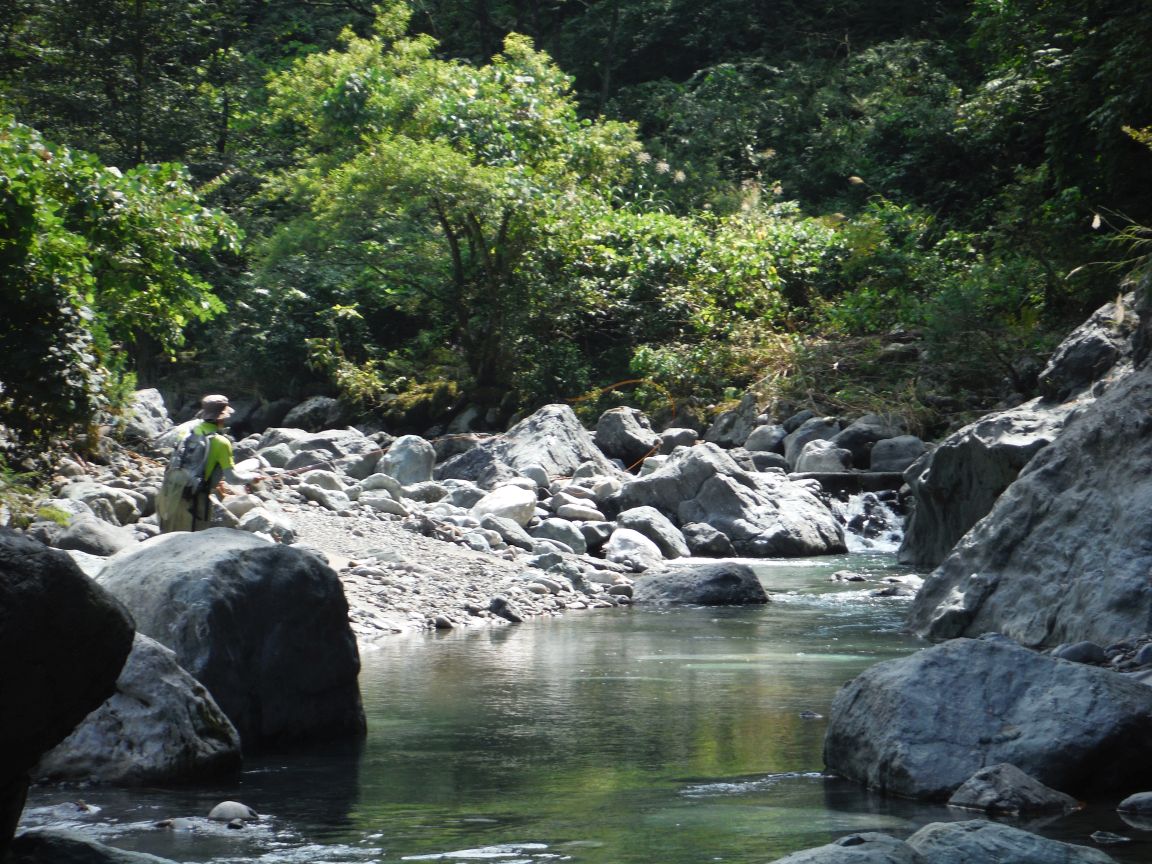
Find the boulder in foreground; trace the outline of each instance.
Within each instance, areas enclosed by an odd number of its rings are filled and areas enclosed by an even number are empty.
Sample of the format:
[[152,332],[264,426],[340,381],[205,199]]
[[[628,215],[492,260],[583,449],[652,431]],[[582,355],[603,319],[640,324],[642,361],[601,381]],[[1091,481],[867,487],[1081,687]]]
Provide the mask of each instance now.
[[246,532],[217,528],[199,532],[161,535],[111,559],[99,577],[102,584],[131,610],[139,631],[174,650],[179,664],[205,685],[239,732],[245,749],[278,748],[300,742],[363,734],[365,723],[358,685],[359,655],[348,617],[348,607],[339,578],[317,555],[264,541]]
[[768,597],[755,571],[747,565],[729,562],[677,565],[661,571],[649,571],[637,579],[633,587],[633,602],[644,603],[692,604],[709,606],[726,605],[761,604],[768,602]]
[[922,800],[945,800],[981,767],[1007,761],[1046,785],[1070,794],[1121,794],[1134,791],[1147,782],[1147,765],[1152,758],[1152,689],[1108,670],[1063,661],[1030,651],[1000,636],[977,640],[959,639],[871,667],[840,690],[833,701],[824,748],[825,763],[831,771],[885,793]]

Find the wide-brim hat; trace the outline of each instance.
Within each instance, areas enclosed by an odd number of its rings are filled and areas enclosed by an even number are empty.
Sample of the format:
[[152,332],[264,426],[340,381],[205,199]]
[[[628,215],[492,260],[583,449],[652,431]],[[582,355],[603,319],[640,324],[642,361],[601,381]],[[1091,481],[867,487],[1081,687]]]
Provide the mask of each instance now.
[[210,421],[224,419],[232,415],[235,411],[230,405],[227,396],[213,394],[206,396],[201,400],[201,409],[196,415],[198,419]]

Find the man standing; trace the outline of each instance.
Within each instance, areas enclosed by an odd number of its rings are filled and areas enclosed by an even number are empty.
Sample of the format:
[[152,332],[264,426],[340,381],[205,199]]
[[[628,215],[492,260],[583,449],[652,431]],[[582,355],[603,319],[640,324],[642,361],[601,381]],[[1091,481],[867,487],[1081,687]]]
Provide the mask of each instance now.
[[212,505],[211,494],[224,481],[239,484],[251,483],[259,478],[235,473],[232,442],[220,431],[234,411],[224,395],[208,395],[201,400],[201,408],[194,421],[184,427],[163,480],[156,507],[162,533],[203,530],[211,526]]

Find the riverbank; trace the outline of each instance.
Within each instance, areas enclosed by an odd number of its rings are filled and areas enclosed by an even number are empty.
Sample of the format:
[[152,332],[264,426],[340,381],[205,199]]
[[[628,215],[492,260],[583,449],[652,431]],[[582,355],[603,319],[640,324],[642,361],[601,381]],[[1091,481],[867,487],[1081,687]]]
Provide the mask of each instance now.
[[[514,622],[510,615],[526,618],[558,616],[566,611],[610,607],[621,601],[592,598],[569,589],[560,578],[546,577],[543,570],[530,571],[523,559],[509,549],[504,554],[479,552],[460,544],[421,534],[416,521],[385,521],[376,517],[340,516],[317,507],[293,515],[298,545],[320,551],[339,576],[349,603],[349,616],[356,638],[363,646],[391,635],[458,628],[507,625]],[[606,580],[627,584],[627,576],[605,573]],[[494,597],[508,601],[501,613],[492,608]]]

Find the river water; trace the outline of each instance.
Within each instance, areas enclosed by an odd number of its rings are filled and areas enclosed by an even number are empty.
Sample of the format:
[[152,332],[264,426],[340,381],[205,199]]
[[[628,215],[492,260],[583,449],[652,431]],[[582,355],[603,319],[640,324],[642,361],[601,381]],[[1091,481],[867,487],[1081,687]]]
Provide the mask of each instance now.
[[[370,730],[363,744],[248,761],[238,780],[207,789],[34,789],[23,824],[69,826],[104,842],[185,862],[293,864],[405,861],[612,864],[702,864],[706,862],[762,862],[857,831],[878,830],[905,836],[927,822],[972,817],[957,810],[876,797],[845,781],[823,776],[821,750],[829,705],[839,685],[874,663],[924,647],[901,631],[908,599],[872,596],[885,576],[901,575],[889,554],[861,553],[813,560],[755,562],[773,601],[764,607],[600,610],[514,626],[389,639],[364,652],[361,683]],[[198,818],[177,821],[175,830],[155,828],[158,819],[202,816],[222,799],[240,800],[264,814],[259,824],[233,831]],[[1102,810],[1029,828],[1083,844],[1096,829],[1123,831],[1114,813]],[[866,584],[831,581],[831,574],[844,568],[868,575]],[[81,798],[95,809],[82,815],[71,802]]]

